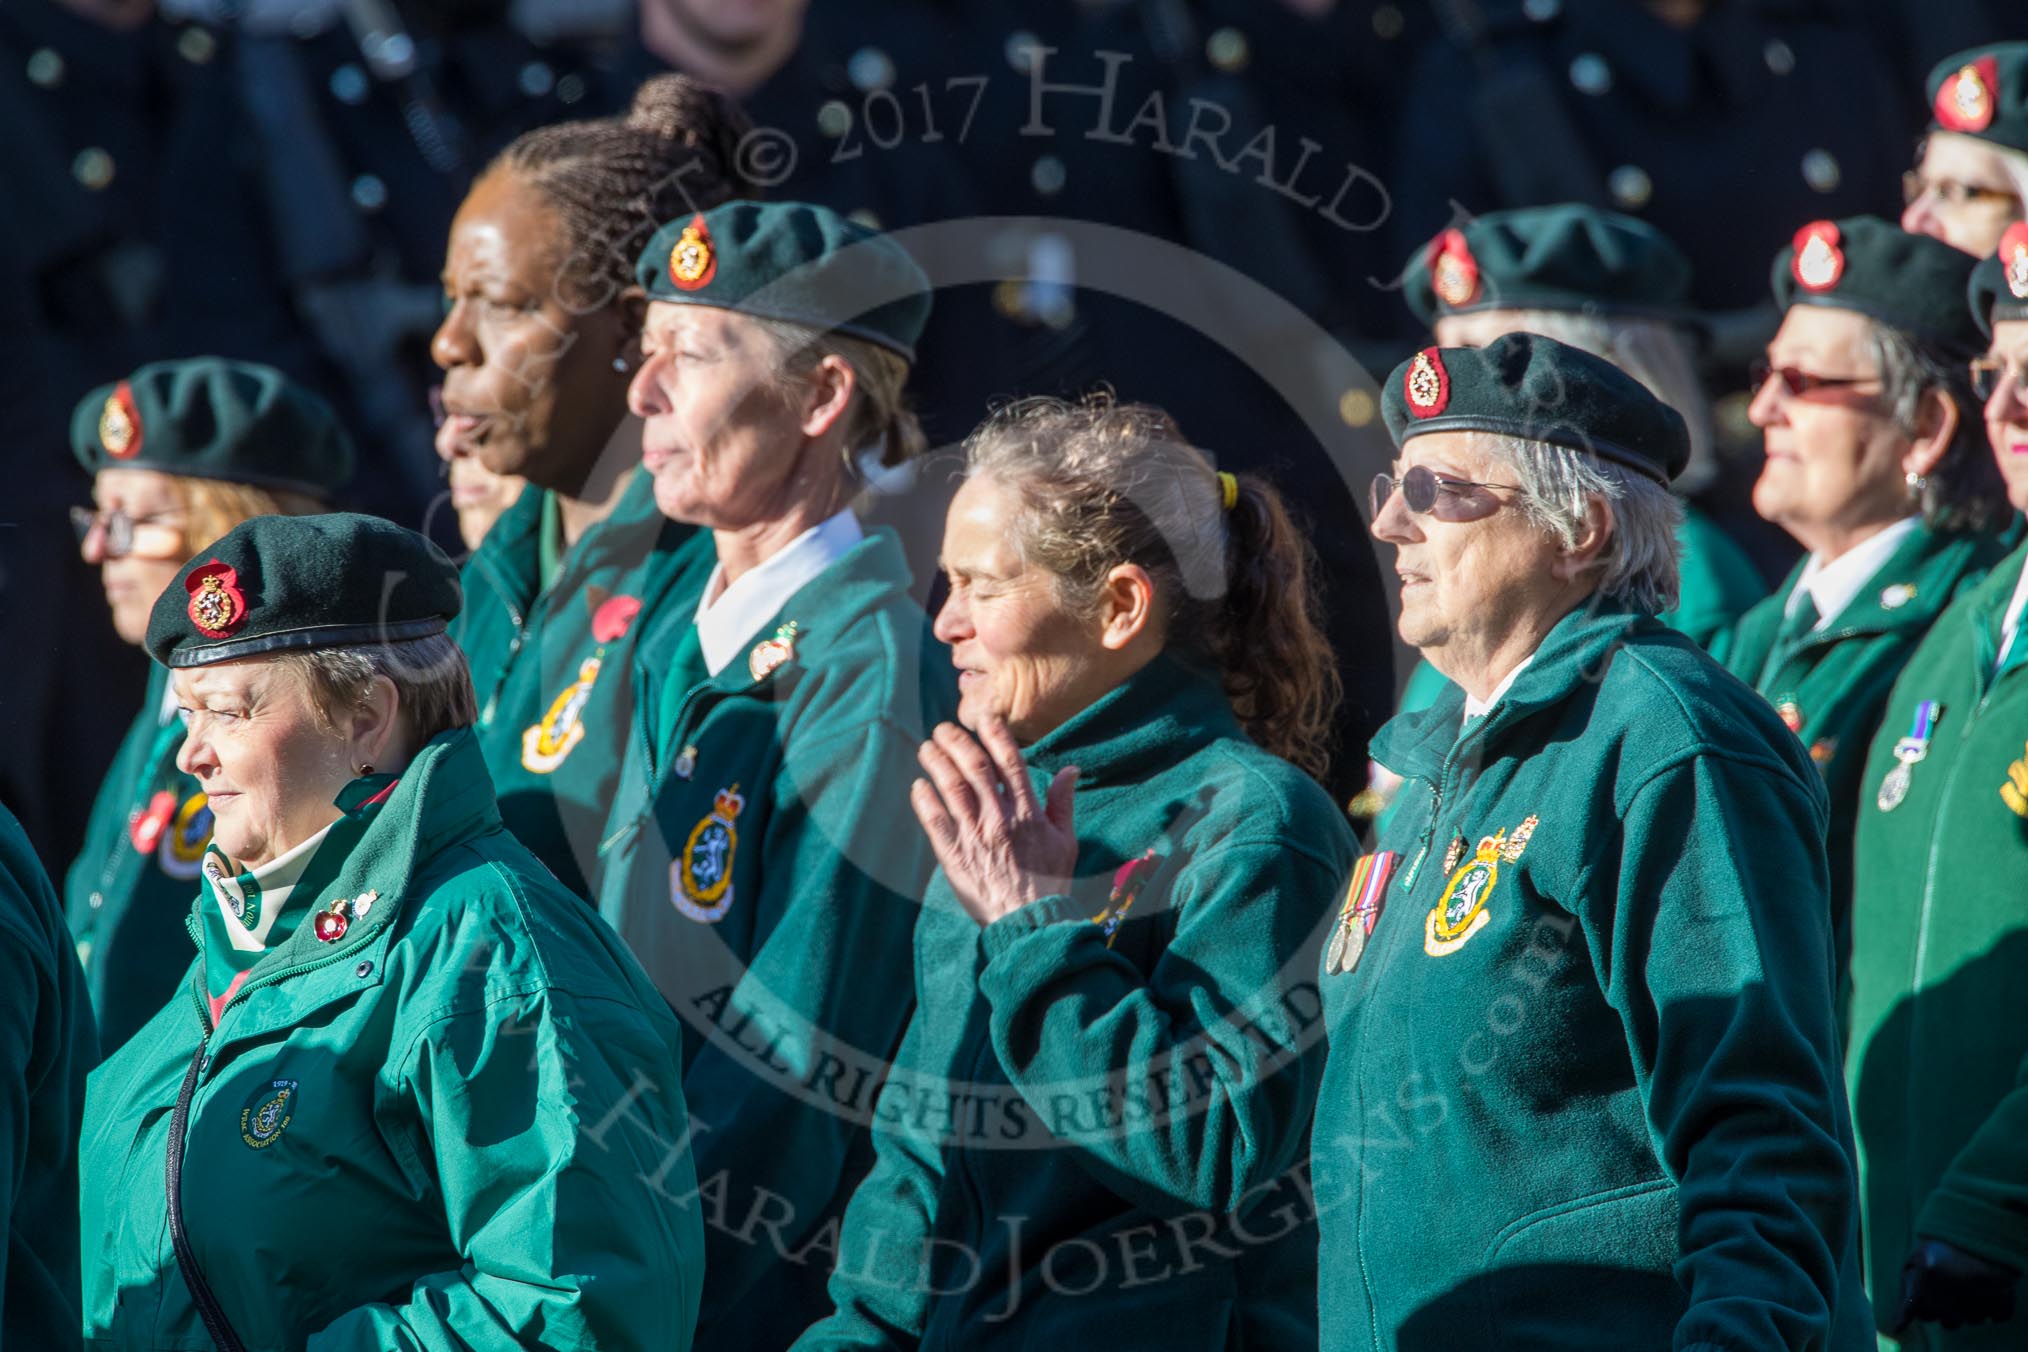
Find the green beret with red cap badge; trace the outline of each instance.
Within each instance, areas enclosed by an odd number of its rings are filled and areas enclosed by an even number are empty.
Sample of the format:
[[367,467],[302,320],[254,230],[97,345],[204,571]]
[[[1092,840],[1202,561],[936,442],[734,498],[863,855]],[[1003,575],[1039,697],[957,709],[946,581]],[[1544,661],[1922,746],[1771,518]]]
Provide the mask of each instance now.
[[1945,58],[1932,69],[1927,79],[1927,91],[1933,116],[1932,128],[1972,136],[2008,149],[2028,153],[2028,42],[2007,42],[1963,51]]
[[1442,232],[1410,260],[1404,276],[1404,295],[1410,307],[1427,326],[1440,316],[1492,309],[1521,309],[1645,315],[1687,320],[1692,272],[1687,256],[1661,232],[1642,221],[1579,203],[1492,212]]
[[1855,311],[1955,357],[1967,357],[1984,347],[1978,328],[1963,299],[1977,260],[1936,238],[1905,231],[1896,223],[1867,215],[1815,222],[1802,227],[1775,260],[1771,273],[1772,290],[1779,306],[1811,305]]

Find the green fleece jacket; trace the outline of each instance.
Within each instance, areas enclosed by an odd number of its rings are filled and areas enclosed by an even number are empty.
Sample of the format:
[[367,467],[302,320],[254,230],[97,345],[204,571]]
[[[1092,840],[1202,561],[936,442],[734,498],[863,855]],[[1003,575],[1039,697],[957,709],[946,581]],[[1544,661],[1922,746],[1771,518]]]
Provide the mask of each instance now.
[[183,740],[183,723],[173,714],[162,718],[168,669],[153,665],[144,702],[96,796],[82,848],[65,878],[65,911],[96,1014],[102,1051],[119,1047],[169,999],[188,960],[184,927],[211,832],[211,814],[197,781],[177,771],[175,761]]
[[1918,524],[1847,605],[1822,628],[1791,636],[1783,633],[1783,611],[1808,562],[1800,563],[1782,587],[1742,617],[1721,657],[1729,669],[1767,698],[1806,748],[1827,783],[1831,816],[1827,839],[1834,937],[1842,975],[1849,960],[1854,821],[1861,804],[1861,775],[1868,746],[1881,723],[1888,692],[1908,658],[1953,597],[1981,579],[2018,538],[2012,528],[2005,535],[1938,533]]
[[476,731],[505,825],[572,890],[591,898],[597,845],[613,796],[632,716],[631,669],[635,644],[665,610],[689,620],[717,558],[710,533],[663,518],[655,506],[652,477],[637,470],[611,516],[590,528],[564,553],[554,578],[542,578],[543,527],[554,495],[530,489],[493,526],[463,569],[464,609],[452,628],[469,661],[480,710]]
[[1356,853],[1350,829],[1319,785],[1246,739],[1215,679],[1163,656],[1030,748],[1026,756],[1039,794],[1059,769],[1076,764],[1077,882],[982,929],[965,914],[940,872],[932,882],[916,938],[917,1009],[895,1077],[880,1096],[876,1168],[851,1202],[831,1290],[837,1309],[796,1348],[1023,1348],[1212,1349],[1314,1345],[1314,1225],[1301,1208],[1301,1165],[1321,1057],[1313,967],[1318,937]]
[[[1880,1315],[1891,1316],[1899,1295],[1900,1267],[1919,1234],[1937,1238],[2028,1273],[2028,1024],[2022,994],[2028,982],[2028,639],[2017,641],[1996,674],[2000,629],[2028,552],[2019,549],[1944,614],[1902,670],[1867,758],[1857,821],[1852,963],[1853,1019],[1847,1067],[1858,1139],[1869,1276]],[[2003,1324],[1948,1333],[1929,1326],[1909,1346],[1964,1350],[2028,1347],[2028,1311]],[[1906,777],[1905,797],[1883,809],[1880,789],[1898,764],[1897,743],[1911,734],[1915,709],[1926,700],[1941,705],[1932,736]]]
[[502,828],[475,738],[464,730],[442,735],[416,755],[337,868],[313,861],[330,883],[285,904],[324,911],[347,902],[345,926],[299,923],[216,998],[206,990],[205,946],[216,931],[193,910],[189,930],[201,949],[176,998],[89,1078],[81,1145],[84,1332],[93,1349],[211,1349],[206,1310],[227,1320],[247,1350],[513,1352],[529,1347],[666,1352],[688,1348],[702,1279],[702,1247],[675,1047],[678,1029],[644,974],[605,926]]
[[84,1106],[85,1077],[97,1058],[95,1031],[84,982],[54,892],[16,818],[0,806],[0,1007],[0,1185],[0,1216],[6,1231],[5,1267],[0,1269],[0,1346],[59,1352],[80,1346],[77,1138]]
[[698,1335],[701,1346],[784,1348],[821,1311],[839,1214],[870,1161],[868,1106],[899,1041],[913,999],[908,973],[912,930],[933,859],[907,805],[917,746],[955,707],[955,672],[909,592],[910,576],[893,534],[871,533],[793,595],[761,629],[750,653],[707,677],[692,627],[675,616],[641,648],[636,726],[604,848],[599,909],[644,964],[684,1024],[684,1091],[694,1121],[696,1171],[706,1198],[707,1283]]
[[1312,1178],[1321,1219],[1321,1344],[1328,1349],[1662,1349],[1735,1352],[1864,1348],[1871,1333],[1859,1273],[1852,1149],[1834,1021],[1822,781],[1769,706],[1682,636],[1646,617],[1601,606],[1565,616],[1496,707],[1461,730],[1461,694],[1383,727],[1373,756],[1408,781],[1374,855],[1383,872],[1363,953],[1322,979],[1330,1051],[1314,1129]]

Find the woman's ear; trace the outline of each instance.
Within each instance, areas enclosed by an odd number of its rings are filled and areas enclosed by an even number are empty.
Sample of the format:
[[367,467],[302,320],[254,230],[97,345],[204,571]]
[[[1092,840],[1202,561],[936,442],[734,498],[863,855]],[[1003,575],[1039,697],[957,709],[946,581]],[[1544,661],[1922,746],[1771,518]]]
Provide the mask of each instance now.
[[376,675],[370,680],[364,697],[350,713],[348,727],[340,728],[347,736],[354,769],[363,764],[385,768],[404,760],[412,749],[402,746],[399,724],[400,696],[393,682],[384,675]]
[[847,360],[835,354],[827,354],[808,375],[801,410],[801,430],[806,437],[814,439],[822,436],[840,423],[849,407],[856,384],[856,372]]
[[1111,569],[1101,586],[1099,601],[1099,640],[1102,647],[1112,651],[1122,651],[1143,634],[1152,632],[1154,625],[1155,585],[1150,574],[1137,564],[1120,564]]
[[1602,495],[1595,494],[1588,497],[1584,516],[1579,525],[1576,541],[1570,548],[1559,553],[1551,567],[1552,576],[1563,581],[1570,581],[1597,567],[1615,524],[1615,518],[1611,502]]
[[1941,389],[1932,388],[1923,394],[1918,407],[1916,433],[1902,459],[1903,471],[1926,477],[1935,471],[1952,443],[1960,425],[1961,413],[1956,402]]

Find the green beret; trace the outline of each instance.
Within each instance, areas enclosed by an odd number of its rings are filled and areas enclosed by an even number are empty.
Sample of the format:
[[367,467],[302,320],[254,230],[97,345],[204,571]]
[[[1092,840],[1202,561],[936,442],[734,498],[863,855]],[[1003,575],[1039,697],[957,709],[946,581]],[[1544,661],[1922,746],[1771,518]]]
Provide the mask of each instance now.
[[1944,130],[1972,136],[2011,150],[2028,153],[2028,42],[2008,42],[1967,50],[1948,57],[1931,70],[1926,83],[1933,115],[1932,130]]
[[1383,391],[1383,416],[1397,447],[1420,434],[1443,431],[1481,431],[1554,444],[1594,454],[1665,484],[1688,465],[1689,443],[1685,420],[1638,381],[1606,360],[1546,337],[1515,331],[1481,348],[1426,348],[1396,368]]
[[351,479],[355,458],[352,442],[332,410],[320,397],[268,366],[213,357],[151,363],[121,382],[96,389],[76,406],[71,427],[73,452],[90,474],[108,468],[138,468],[298,492],[328,500]]
[[1781,309],[1804,304],[1855,311],[1953,355],[1968,356],[1984,347],[1976,325],[1963,300],[1976,259],[1937,239],[1905,231],[1897,224],[1876,217],[1860,216],[1836,221],[1815,221],[1803,227],[1775,261],[1770,278],[1774,296]]
[[2016,222],[2007,228],[1994,256],[1979,263],[1972,273],[1967,291],[1971,314],[1982,334],[1990,338],[1993,323],[2028,320],[2028,222]]
[[1643,221],[1577,204],[1495,211],[1439,234],[1409,262],[1404,279],[1407,303],[1426,326],[1442,315],[1493,309],[1522,309],[1642,314],[1687,321],[1691,280],[1690,260],[1667,237]]
[[303,516],[262,515],[246,521],[189,561],[153,606],[146,638],[148,653],[165,667],[188,668],[276,652],[404,641],[443,633],[462,606],[457,567],[426,537],[377,517],[348,513]]
[[931,284],[913,259],[891,239],[821,206],[803,203],[734,201],[659,228],[637,263],[636,278],[651,300],[709,306],[845,334],[886,346],[910,362],[931,308]]

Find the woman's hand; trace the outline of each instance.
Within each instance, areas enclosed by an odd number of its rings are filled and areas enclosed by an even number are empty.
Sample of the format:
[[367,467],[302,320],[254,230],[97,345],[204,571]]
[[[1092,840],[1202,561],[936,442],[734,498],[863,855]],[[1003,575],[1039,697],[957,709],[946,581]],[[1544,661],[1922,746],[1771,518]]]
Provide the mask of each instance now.
[[910,801],[941,867],[966,911],[983,927],[1044,896],[1066,891],[1078,851],[1073,828],[1072,790],[1079,771],[1073,765],[1058,772],[1049,787],[1046,804],[1037,802],[1019,747],[1002,719],[986,719],[978,741],[954,723],[942,723],[919,749],[918,758],[929,778],[913,782]]

